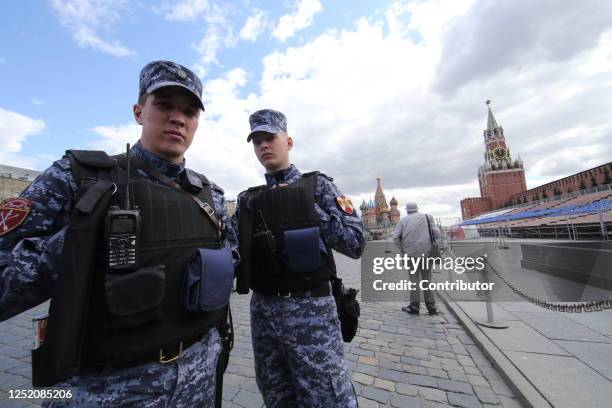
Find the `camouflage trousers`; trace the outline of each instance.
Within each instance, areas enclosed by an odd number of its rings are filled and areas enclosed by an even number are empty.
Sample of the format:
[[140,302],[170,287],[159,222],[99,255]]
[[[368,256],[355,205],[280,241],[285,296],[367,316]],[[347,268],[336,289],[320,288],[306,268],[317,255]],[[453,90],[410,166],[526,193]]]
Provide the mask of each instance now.
[[357,407],[356,395],[345,364],[343,344],[334,298],[330,296],[305,298],[283,298],[266,296],[254,293],[251,299],[251,327],[257,385],[262,394],[266,407],[271,408],[307,408],[333,408]]
[[220,337],[217,329],[211,329],[201,340],[188,348],[176,362],[165,365],[154,362],[118,370],[105,370],[98,373],[72,377],[64,383],[57,384],[53,388],[71,388],[73,396],[69,401],[46,401],[42,406],[51,407],[151,407],[198,407],[213,408],[215,400],[215,380],[217,360],[221,351]]

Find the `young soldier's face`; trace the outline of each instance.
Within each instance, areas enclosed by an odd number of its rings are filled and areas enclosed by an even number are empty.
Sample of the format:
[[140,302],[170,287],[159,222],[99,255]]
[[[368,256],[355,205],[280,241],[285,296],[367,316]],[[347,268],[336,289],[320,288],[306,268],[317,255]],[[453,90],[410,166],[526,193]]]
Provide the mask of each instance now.
[[174,163],[182,162],[185,152],[191,144],[198,126],[200,110],[197,99],[186,89],[176,86],[167,86],[160,89],[147,96],[144,106],[139,104],[134,105],[134,115],[137,122],[142,125],[141,143],[148,150],[160,157]]
[[289,151],[293,146],[293,139],[283,132],[273,134],[265,132],[261,132],[256,134],[255,134],[252,140],[254,151],[259,161],[264,167],[269,174],[289,167]]

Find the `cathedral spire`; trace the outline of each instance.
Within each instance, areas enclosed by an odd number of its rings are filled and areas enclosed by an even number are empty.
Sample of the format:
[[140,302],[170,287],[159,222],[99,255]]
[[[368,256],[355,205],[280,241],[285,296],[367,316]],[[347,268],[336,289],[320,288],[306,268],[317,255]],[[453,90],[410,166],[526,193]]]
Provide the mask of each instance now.
[[498,125],[492,112],[490,106],[491,100],[487,99],[485,103],[488,107],[488,113],[487,130],[492,132],[494,129],[498,128]]

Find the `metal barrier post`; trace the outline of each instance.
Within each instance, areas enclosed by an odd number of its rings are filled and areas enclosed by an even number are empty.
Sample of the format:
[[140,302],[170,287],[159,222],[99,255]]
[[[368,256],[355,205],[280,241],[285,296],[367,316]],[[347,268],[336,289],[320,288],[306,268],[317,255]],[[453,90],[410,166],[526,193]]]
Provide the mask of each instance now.
[[[487,314],[487,320],[475,320],[475,324],[476,323],[482,326],[491,328],[500,329],[504,329],[509,327],[509,325],[503,321],[496,321],[494,317],[492,301],[491,294],[489,290],[485,291],[485,299]],[[482,282],[489,282],[488,266],[483,267],[482,278],[483,278]],[[488,264],[488,260],[487,262],[484,264]],[[486,259],[486,254],[484,256]]]
[[608,240],[608,236],[607,229],[605,223],[603,219],[603,215],[601,207],[601,204],[600,204],[598,209],[598,213],[599,217],[602,239],[607,240]]

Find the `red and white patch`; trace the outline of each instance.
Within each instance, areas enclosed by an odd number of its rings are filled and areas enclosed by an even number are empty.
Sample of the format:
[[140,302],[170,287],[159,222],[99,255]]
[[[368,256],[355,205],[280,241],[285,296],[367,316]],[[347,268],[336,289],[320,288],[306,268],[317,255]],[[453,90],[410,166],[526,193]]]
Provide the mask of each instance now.
[[10,198],[0,202],[0,236],[1,236],[11,231],[21,225],[28,215],[32,207],[32,203],[28,200],[23,198]]
[[341,210],[347,214],[352,215],[355,211],[354,207],[350,199],[351,198],[348,198],[343,195],[342,195],[336,198],[336,200],[338,205]]

